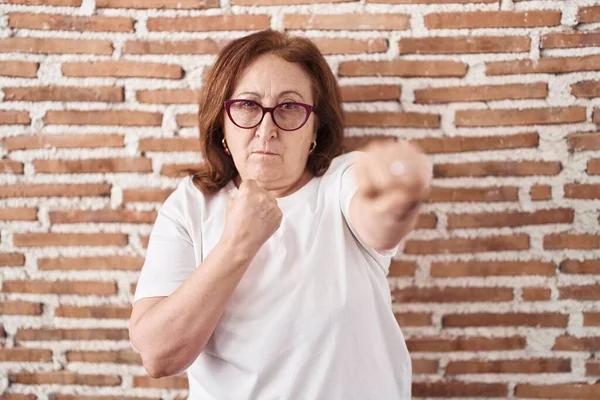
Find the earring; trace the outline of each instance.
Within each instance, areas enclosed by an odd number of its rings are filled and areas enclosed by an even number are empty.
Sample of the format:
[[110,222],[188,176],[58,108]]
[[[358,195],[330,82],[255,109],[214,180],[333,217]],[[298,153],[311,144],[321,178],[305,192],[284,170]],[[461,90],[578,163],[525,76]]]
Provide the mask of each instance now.
[[225,154],[227,155],[231,155],[230,151],[227,146],[225,139],[224,137],[222,140],[222,145],[224,149]]
[[310,149],[309,150],[309,154],[313,152],[315,149],[317,145],[316,140],[314,140],[311,145]]

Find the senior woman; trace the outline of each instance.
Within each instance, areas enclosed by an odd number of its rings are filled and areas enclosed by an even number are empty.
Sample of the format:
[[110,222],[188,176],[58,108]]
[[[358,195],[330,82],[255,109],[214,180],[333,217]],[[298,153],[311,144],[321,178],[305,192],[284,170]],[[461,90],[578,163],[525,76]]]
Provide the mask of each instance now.
[[387,272],[402,237],[414,227],[420,203],[428,193],[432,167],[428,158],[406,142],[370,145],[365,151],[341,155],[343,126],[339,88],[327,62],[312,42],[268,29],[230,42],[219,55],[208,76],[200,100],[199,123],[203,168],[182,181],[161,207],[150,236],[146,257],[136,290],[129,328],[132,345],[140,352],[144,367],[153,378],[188,372],[190,399],[290,399],[359,400],[410,399],[411,364],[405,341],[391,309]]

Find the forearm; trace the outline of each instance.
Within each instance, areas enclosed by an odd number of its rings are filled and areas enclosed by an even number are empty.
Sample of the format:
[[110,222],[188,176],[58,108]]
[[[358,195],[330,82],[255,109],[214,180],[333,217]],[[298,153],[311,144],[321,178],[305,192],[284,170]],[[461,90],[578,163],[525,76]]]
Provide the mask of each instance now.
[[364,242],[375,249],[380,251],[390,249],[394,247],[415,227],[418,220],[420,206],[418,204],[404,208],[395,207],[393,204],[385,205],[378,204],[377,199],[372,199],[356,195],[352,201],[357,203],[355,205],[355,210],[361,210],[355,213],[355,217],[357,228]]
[[163,299],[139,318],[134,327],[130,329],[132,343],[140,353],[145,367],[152,376],[157,377],[173,375],[182,372],[194,361],[204,348],[219,321],[225,306],[244,274],[254,254],[243,251],[233,243],[221,241],[210,253],[189,278],[171,295]]

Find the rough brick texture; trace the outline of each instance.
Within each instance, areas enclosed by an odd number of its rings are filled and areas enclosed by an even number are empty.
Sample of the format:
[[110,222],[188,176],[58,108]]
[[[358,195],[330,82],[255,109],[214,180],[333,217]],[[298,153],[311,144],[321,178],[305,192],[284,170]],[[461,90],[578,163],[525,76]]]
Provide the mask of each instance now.
[[374,140],[406,139],[421,148],[434,162],[434,184],[414,230],[404,241],[388,272],[394,315],[407,340],[413,364],[413,398],[600,399],[600,121],[600,4],[590,0],[0,0],[0,155],[0,362],[7,364],[0,376],[0,398],[8,400],[185,400],[188,384],[184,374],[155,381],[144,372],[139,354],[129,345],[127,326],[134,291],[156,213],[182,177],[184,168],[198,166],[197,99],[216,54],[232,39],[268,27],[309,36],[325,55],[339,80],[346,121],[344,151],[357,150]]

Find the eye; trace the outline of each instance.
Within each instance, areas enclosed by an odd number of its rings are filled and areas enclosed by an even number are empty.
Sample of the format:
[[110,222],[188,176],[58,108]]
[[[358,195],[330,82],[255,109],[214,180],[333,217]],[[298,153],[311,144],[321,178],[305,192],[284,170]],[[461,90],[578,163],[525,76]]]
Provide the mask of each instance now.
[[281,109],[282,108],[285,110],[297,110],[301,106],[296,103],[285,103],[281,105]]
[[257,104],[255,102],[248,100],[244,100],[239,102],[238,101],[238,105],[244,108],[253,108],[257,107]]

